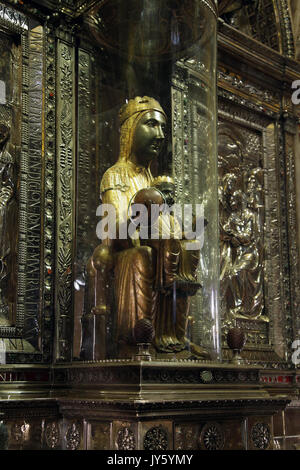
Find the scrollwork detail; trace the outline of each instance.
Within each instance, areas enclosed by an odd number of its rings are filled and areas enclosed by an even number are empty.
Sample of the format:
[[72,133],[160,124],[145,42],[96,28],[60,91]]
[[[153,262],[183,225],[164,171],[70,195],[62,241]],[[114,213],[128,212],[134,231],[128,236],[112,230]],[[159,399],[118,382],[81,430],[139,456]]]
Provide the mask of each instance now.
[[72,425],[68,427],[65,438],[66,438],[66,445],[68,450],[77,450],[80,445],[81,439],[81,433],[79,428],[76,423],[72,423]]

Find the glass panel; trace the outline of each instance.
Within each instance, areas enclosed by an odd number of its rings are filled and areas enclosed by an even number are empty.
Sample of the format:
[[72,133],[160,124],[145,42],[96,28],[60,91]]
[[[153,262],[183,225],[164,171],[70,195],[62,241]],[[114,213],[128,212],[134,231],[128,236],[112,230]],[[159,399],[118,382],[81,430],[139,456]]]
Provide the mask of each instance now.
[[[103,2],[91,11],[86,22],[91,47],[81,45],[78,52],[78,133],[76,258],[75,263],[75,309],[74,356],[83,359],[95,359],[133,357],[137,352],[136,343],[152,343],[149,349],[140,349],[140,355],[171,359],[215,359],[220,357],[218,305],[218,243],[216,137],[216,16],[214,3],[200,0],[174,1],[115,1]],[[123,239],[115,239],[113,231],[106,239],[103,231],[113,226],[114,215],[118,230],[125,230]],[[152,208],[152,218],[147,230],[148,213],[134,213],[133,203]],[[152,204],[161,205],[164,201],[170,210],[155,217]],[[107,216],[103,204],[111,204],[116,211]],[[139,235],[128,236],[139,221]],[[134,214],[141,216],[134,220]]]

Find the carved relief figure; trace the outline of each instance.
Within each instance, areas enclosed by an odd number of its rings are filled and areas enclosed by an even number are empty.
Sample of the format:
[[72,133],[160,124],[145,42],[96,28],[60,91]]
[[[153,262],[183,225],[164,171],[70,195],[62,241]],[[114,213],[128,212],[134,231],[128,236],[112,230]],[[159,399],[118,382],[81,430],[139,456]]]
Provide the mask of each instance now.
[[[185,240],[175,238],[176,229],[176,219],[172,216],[173,234],[170,239],[162,239],[165,221],[163,215],[158,215],[161,219],[159,239],[155,240],[149,239],[132,238],[111,240],[106,238],[96,249],[88,265],[88,275],[87,310],[108,315],[112,314],[109,304],[109,290],[107,286],[113,287],[116,299],[115,320],[115,339],[119,349],[119,354],[126,354],[132,340],[132,332],[137,320],[148,319],[154,327],[155,335],[154,343],[157,351],[177,353],[188,348],[196,357],[208,357],[208,353],[199,346],[189,344],[186,335],[190,296],[197,292],[195,274],[199,258],[197,250],[185,250]],[[132,201],[142,203],[149,207],[154,202],[161,204],[161,193],[155,186],[166,193],[167,198],[172,201],[172,184],[169,178],[154,179],[150,168],[151,162],[159,156],[165,136],[166,116],[159,103],[151,97],[137,97],[128,102],[120,111],[121,132],[120,137],[120,153],[117,163],[107,170],[102,178],[100,190],[103,204],[111,204],[115,207],[118,229],[129,224],[129,206]],[[173,298],[175,280],[177,284],[176,295],[176,307]]]
[[4,325],[9,324],[9,312],[10,314],[9,303],[10,297],[9,292],[13,290],[13,286],[7,284],[10,277],[10,271],[12,268],[11,262],[9,262],[12,251],[12,247],[13,239],[11,235],[12,228],[16,222],[12,220],[12,212],[10,206],[15,190],[15,185],[13,171],[13,158],[7,150],[7,145],[10,135],[10,129],[4,124],[0,124],[0,324]]
[[244,236],[243,240],[237,250],[237,258],[234,266],[235,274],[233,281],[239,296],[239,300],[240,306],[237,307],[237,315],[248,318],[255,319],[259,318],[262,320],[269,321],[263,314],[264,301],[263,294],[263,249],[262,226],[260,218],[260,208],[262,208],[262,188],[259,183],[258,176],[263,171],[259,168],[255,168],[245,174],[246,182],[246,188],[245,207],[243,207],[243,225],[242,232]]
[[[263,237],[262,230],[263,224],[261,214],[263,206],[261,176],[263,171],[260,167],[241,171],[235,164],[230,171],[222,175],[219,191],[220,210],[221,269],[220,273],[221,287],[227,318],[258,319],[268,321],[267,317],[263,315],[264,308],[263,285]],[[240,168],[243,168],[243,163],[240,158]],[[226,160],[223,155],[221,162]]]

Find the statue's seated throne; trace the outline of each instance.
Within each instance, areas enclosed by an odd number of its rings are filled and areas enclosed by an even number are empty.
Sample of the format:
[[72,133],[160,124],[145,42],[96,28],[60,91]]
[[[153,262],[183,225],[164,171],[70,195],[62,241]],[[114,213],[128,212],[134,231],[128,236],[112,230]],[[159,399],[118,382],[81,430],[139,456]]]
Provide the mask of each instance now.
[[[131,357],[135,348],[136,339],[134,334],[137,323],[144,322],[144,327],[148,325],[154,329],[153,346],[158,354],[171,354],[209,358],[208,353],[202,348],[191,343],[187,337],[187,327],[190,297],[196,293],[200,286],[196,281],[196,271],[199,260],[199,248],[191,249],[191,241],[177,235],[176,217],[169,214],[167,224],[163,214],[157,214],[159,230],[158,238],[140,237],[137,232],[131,237],[121,238],[117,235],[127,230],[132,219],[130,215],[131,204],[143,204],[149,211],[153,204],[161,205],[164,201],[169,205],[173,204],[172,194],[174,187],[170,178],[162,177],[154,179],[150,171],[151,161],[159,155],[164,137],[166,117],[159,103],[152,98],[144,97],[137,97],[120,110],[121,131],[120,142],[120,155],[117,163],[107,170],[102,179],[100,188],[102,203],[113,206],[116,217],[117,237],[107,237],[95,250],[87,265],[87,276],[85,306],[85,312],[82,318],[82,337],[81,358],[87,360],[105,359],[110,354],[120,357]],[[171,226],[170,239],[164,239],[163,235],[165,228]]]

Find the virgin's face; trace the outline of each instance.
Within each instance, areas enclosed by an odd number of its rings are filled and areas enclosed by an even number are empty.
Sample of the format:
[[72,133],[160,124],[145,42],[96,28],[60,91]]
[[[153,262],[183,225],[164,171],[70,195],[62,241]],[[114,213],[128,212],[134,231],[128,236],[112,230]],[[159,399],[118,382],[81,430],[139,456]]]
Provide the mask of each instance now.
[[157,111],[149,111],[139,121],[135,131],[133,145],[133,152],[138,162],[144,164],[148,163],[159,155],[165,138],[166,121],[164,115]]

